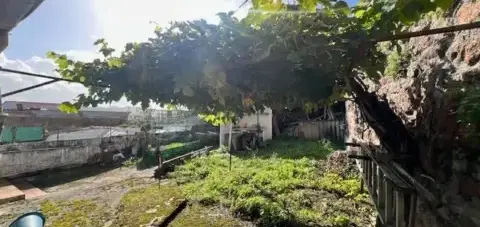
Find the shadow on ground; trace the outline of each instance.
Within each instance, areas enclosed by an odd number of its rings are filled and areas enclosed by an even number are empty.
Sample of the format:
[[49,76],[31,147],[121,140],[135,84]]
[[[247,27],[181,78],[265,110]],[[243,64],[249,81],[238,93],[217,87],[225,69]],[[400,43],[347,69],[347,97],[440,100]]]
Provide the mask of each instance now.
[[70,169],[54,169],[50,170],[42,171],[33,175],[23,178],[28,182],[41,189],[48,188],[68,183],[82,179],[94,176],[99,175],[108,171],[121,167],[121,163],[117,163],[113,164],[109,164],[103,165],[98,164],[78,167]]
[[322,140],[318,141],[296,138],[290,137],[284,137],[286,138],[277,139],[270,141],[266,143],[263,149],[261,149],[250,151],[236,151],[232,153],[235,156],[242,159],[246,159],[254,157],[259,158],[268,158],[273,157],[289,159],[300,159],[304,158],[317,160],[320,159],[324,159],[331,153],[336,150],[342,150],[346,147],[341,143],[332,143],[326,140]]

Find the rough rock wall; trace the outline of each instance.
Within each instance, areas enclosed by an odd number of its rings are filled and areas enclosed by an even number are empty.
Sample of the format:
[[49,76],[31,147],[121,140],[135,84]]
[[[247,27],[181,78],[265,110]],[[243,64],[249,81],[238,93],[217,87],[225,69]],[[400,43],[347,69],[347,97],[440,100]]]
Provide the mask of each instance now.
[[[464,126],[458,123],[457,109],[460,102],[459,96],[460,84],[480,85],[480,29],[443,34],[413,38],[405,45],[412,57],[409,61],[406,73],[395,77],[383,77],[378,84],[370,84],[370,89],[387,98],[389,105],[404,122],[409,130],[419,142],[421,153],[422,173],[418,178],[430,191],[434,192],[441,201],[448,204],[452,214],[463,220],[469,219],[475,222],[475,226],[480,226],[480,156],[479,147],[472,146],[466,135]],[[415,31],[471,22],[480,19],[480,2],[474,2],[464,1],[454,13],[451,18],[431,18],[420,23],[411,30]],[[379,143],[375,133],[364,124],[354,104],[347,103],[347,122],[350,141],[361,139],[369,141],[375,144]],[[437,226],[434,219],[419,203],[418,226]]]

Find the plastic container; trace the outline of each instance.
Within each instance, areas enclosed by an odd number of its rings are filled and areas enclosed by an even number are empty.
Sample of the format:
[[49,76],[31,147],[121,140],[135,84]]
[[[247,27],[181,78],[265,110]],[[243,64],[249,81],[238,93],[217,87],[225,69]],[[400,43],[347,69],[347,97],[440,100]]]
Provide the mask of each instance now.
[[45,223],[45,219],[44,215],[38,212],[29,212],[31,213],[27,213],[19,217],[13,222],[8,226],[10,227],[44,227]]

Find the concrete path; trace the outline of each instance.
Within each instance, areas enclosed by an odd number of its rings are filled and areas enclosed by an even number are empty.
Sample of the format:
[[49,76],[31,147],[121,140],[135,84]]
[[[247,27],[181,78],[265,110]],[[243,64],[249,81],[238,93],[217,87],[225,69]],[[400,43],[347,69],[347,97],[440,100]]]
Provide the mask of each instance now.
[[0,204],[2,204],[16,201],[25,199],[25,195],[22,191],[5,179],[0,179]]

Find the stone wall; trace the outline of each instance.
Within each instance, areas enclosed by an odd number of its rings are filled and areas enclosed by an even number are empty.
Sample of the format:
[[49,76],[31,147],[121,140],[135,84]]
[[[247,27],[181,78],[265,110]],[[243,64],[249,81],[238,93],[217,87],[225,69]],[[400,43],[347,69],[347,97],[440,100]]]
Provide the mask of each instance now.
[[[386,97],[390,106],[401,119],[418,142],[421,153],[421,174],[415,177],[445,204],[452,216],[457,216],[464,226],[480,226],[480,158],[479,147],[470,141],[466,132],[466,126],[460,122],[457,112],[462,95],[458,94],[465,91],[458,86],[480,86],[480,29],[447,34],[441,34],[414,38],[404,45],[410,54],[405,71],[394,77],[382,77],[378,83],[366,81],[372,91],[376,91],[379,97]],[[477,20],[480,15],[480,2],[464,1],[450,18],[444,18],[433,15],[419,23],[411,30],[415,31],[471,22]],[[377,136],[363,121],[355,105],[347,102],[347,117],[348,137],[349,141],[361,140],[379,144]],[[420,202],[418,206],[418,215],[417,226],[440,226],[432,215],[428,213],[428,209]]]
[[101,162],[110,162],[113,158],[113,151],[127,148],[132,146],[136,141],[133,136],[118,136],[120,137],[87,139],[83,140],[54,141],[50,142],[36,142],[4,145],[0,145],[0,178],[5,177],[10,177],[33,172],[61,167],[79,166],[85,164],[93,164]]

